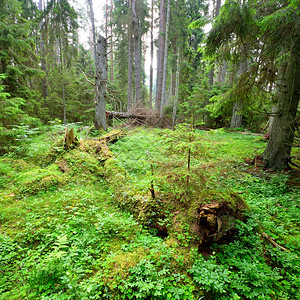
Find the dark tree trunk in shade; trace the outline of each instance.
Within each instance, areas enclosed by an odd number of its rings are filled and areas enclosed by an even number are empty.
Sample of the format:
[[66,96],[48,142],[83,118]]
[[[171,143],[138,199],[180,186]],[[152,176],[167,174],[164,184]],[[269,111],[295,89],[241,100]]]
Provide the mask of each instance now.
[[230,128],[236,128],[241,127],[242,123],[242,119],[243,117],[240,103],[236,102],[235,101],[233,108],[233,112],[231,120]]
[[102,128],[106,131],[107,130],[106,117],[106,98],[107,94],[106,90],[107,76],[107,41],[103,36],[99,36],[97,43],[96,54],[96,67],[95,90],[95,128],[98,129]]
[[262,156],[268,167],[281,169],[287,166],[290,159],[291,148],[294,141],[296,125],[296,117],[300,93],[300,34],[298,30],[297,37],[291,47],[291,51],[286,67],[280,70],[277,84],[277,90],[278,110],[275,116],[270,135],[268,144]]

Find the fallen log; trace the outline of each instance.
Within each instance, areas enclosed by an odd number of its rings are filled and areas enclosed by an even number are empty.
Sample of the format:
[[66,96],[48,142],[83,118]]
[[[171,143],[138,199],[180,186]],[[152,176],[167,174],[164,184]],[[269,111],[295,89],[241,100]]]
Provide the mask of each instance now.
[[125,134],[122,130],[121,130],[115,129],[113,130],[108,133],[104,135],[99,138],[100,141],[103,140],[107,143],[109,142],[112,143],[116,142],[117,140],[126,135]]
[[146,120],[148,116],[144,115],[137,114],[128,112],[122,112],[110,111],[106,111],[106,117],[110,119],[114,118],[125,119],[133,119],[142,120]]

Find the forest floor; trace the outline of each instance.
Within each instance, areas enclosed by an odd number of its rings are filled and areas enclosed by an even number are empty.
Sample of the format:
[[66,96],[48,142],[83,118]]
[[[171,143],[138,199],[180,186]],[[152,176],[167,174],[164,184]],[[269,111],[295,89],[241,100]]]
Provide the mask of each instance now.
[[[0,157],[0,299],[225,299],[300,299],[300,207],[299,178],[294,171],[275,172],[264,169],[257,164],[249,165],[246,161],[259,155],[266,145],[261,137],[250,133],[246,135],[223,130],[193,131],[183,125],[174,131],[166,129],[136,128],[103,151],[98,142],[99,132],[77,131],[81,126],[72,123],[80,144],[67,151],[63,147],[64,126],[59,125],[42,127],[9,154]],[[221,236],[222,229],[225,223],[223,216],[214,216],[217,230],[209,239],[194,228],[197,218],[194,213],[200,209],[210,209],[217,206],[223,207],[223,214],[239,212]]]

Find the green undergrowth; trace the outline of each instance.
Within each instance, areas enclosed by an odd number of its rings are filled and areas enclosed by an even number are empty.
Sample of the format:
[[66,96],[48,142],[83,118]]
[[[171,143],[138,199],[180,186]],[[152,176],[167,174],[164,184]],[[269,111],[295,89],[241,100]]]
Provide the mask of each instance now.
[[[300,299],[299,265],[300,249],[299,219],[300,207],[299,191],[294,173],[280,173],[264,172],[244,164],[244,159],[254,157],[263,150],[264,142],[257,136],[226,132],[222,130],[210,131],[192,131],[184,125],[176,131],[155,129],[138,129],[128,132],[126,136],[107,148],[95,140],[84,141],[84,137],[95,138],[100,132],[91,132],[88,128],[78,131],[80,125],[72,124],[80,145],[67,151],[62,148],[63,126],[59,125],[40,128],[26,143],[0,159],[0,299],[198,299]],[[195,212],[205,204],[215,208],[221,204],[223,211],[235,216],[231,234],[217,242],[199,246],[200,233],[193,227],[197,220]],[[218,224],[232,221],[220,217]],[[238,217],[238,212],[243,212],[243,217]]]

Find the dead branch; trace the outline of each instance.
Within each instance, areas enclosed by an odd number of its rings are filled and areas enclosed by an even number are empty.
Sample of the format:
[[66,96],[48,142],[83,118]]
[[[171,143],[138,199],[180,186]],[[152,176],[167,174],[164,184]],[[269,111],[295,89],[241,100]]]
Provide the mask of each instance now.
[[95,86],[95,83],[94,83],[88,79],[84,71],[79,67],[77,68],[82,72],[84,76],[86,81],[92,85]]
[[262,236],[274,246],[279,248],[284,251],[288,251],[289,250],[285,248],[280,245],[274,241],[275,240],[264,232],[262,232]]

